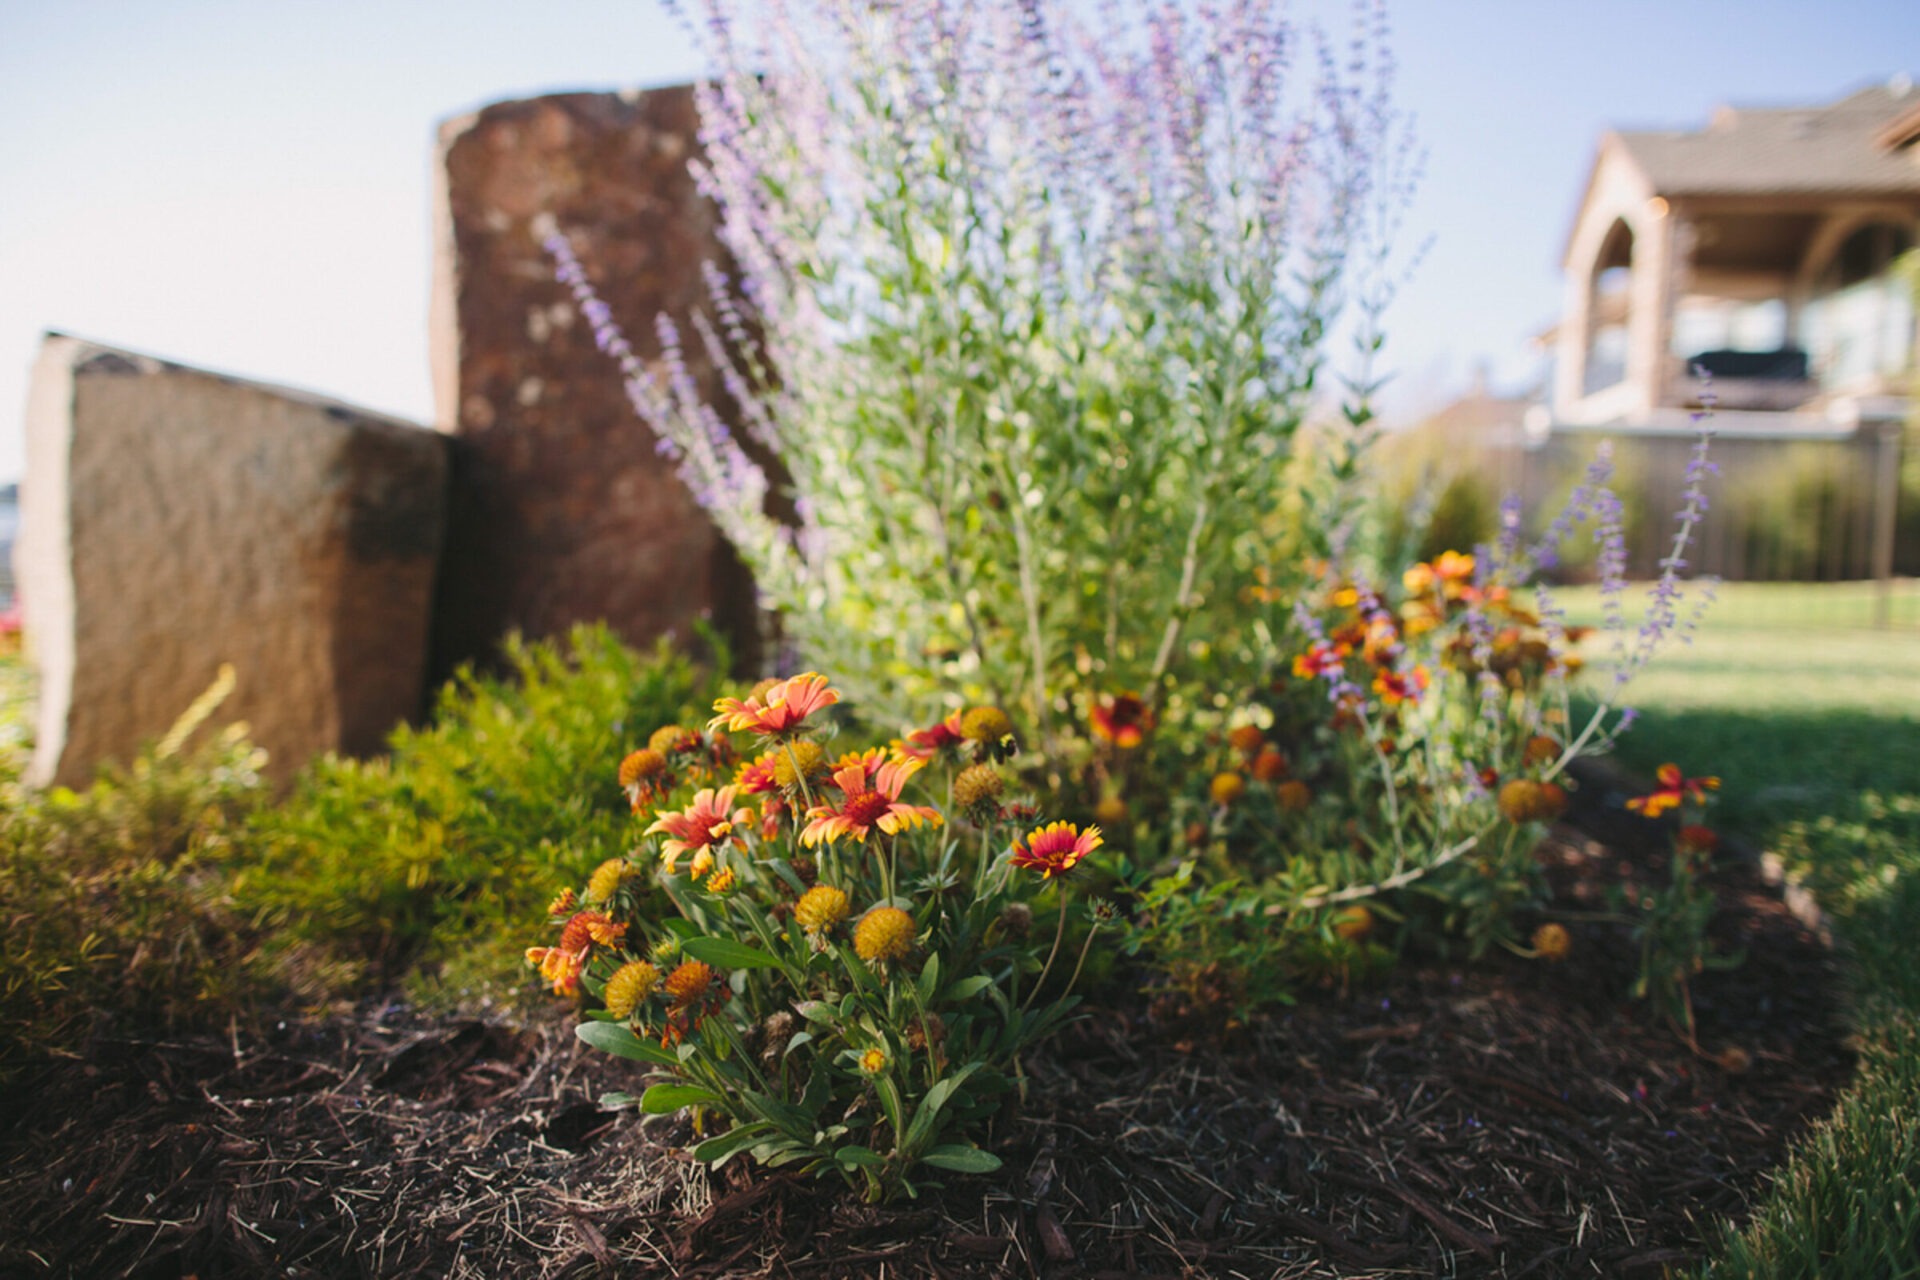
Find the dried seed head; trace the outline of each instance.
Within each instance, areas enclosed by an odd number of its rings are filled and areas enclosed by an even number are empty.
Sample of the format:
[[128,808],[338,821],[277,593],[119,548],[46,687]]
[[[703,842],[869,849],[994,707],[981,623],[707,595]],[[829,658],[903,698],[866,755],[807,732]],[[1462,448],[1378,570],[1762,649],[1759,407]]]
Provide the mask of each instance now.
[[1373,915],[1365,906],[1355,905],[1343,909],[1334,916],[1332,925],[1335,935],[1347,941],[1359,941],[1370,935],[1375,923]]
[[828,885],[816,885],[803,894],[794,907],[794,918],[810,933],[824,933],[846,918],[850,911],[850,901],[847,893]]
[[1571,937],[1567,930],[1557,922],[1541,925],[1535,932],[1532,939],[1533,949],[1539,958],[1556,963],[1566,958],[1571,948]]
[[1303,782],[1293,779],[1281,783],[1277,789],[1277,797],[1280,807],[1287,812],[1296,813],[1305,812],[1311,805],[1313,796],[1309,787]]
[[622,857],[604,861],[592,874],[586,886],[584,901],[591,905],[602,905],[611,899],[620,886],[627,872],[627,863]]
[[664,757],[678,751],[696,750],[702,745],[698,734],[682,726],[669,724],[658,729],[649,738],[648,747]]
[[619,766],[618,781],[623,789],[636,786],[649,779],[657,777],[666,771],[667,762],[663,753],[650,747],[634,750],[624,758]]
[[817,743],[806,739],[797,739],[772,753],[772,769],[775,780],[782,788],[795,789],[800,778],[812,778],[819,775],[825,767],[825,752]]
[[1004,789],[1004,780],[992,764],[974,764],[961,770],[954,780],[953,795],[955,804],[963,810],[972,810],[995,803]]
[[947,1035],[947,1027],[940,1015],[929,1013],[924,1019],[914,1018],[909,1020],[905,1029],[904,1038],[909,1048],[916,1052],[924,1052],[930,1043],[936,1046],[944,1042]]
[[854,948],[859,957],[870,962],[895,961],[905,959],[918,929],[912,916],[900,908],[889,906],[872,908],[861,920],[854,930]]
[[623,965],[607,980],[603,994],[605,1006],[617,1019],[627,1019],[638,1006],[660,983],[660,975],[656,966],[644,960],[637,960]]
[[1252,776],[1259,781],[1269,783],[1278,781],[1286,777],[1290,769],[1286,756],[1276,748],[1270,745],[1262,748],[1251,766]]
[[962,737],[969,741],[992,744],[1000,742],[1012,735],[1012,724],[1005,712],[994,706],[979,706],[970,709],[963,716],[961,722]]

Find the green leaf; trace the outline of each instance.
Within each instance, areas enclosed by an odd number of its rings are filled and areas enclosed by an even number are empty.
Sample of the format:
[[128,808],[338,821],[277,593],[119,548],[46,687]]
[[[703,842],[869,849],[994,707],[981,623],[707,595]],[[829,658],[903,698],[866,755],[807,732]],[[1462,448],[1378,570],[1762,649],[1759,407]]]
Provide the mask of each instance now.
[[698,936],[698,927],[689,921],[678,917],[667,919],[664,923],[664,927],[677,938],[683,941]]
[[802,1031],[794,1033],[782,1053],[783,1057],[791,1054],[793,1050],[813,1041],[814,1037],[811,1032]]
[[942,1004],[958,1004],[969,1000],[989,986],[993,985],[993,979],[987,975],[977,975],[953,982],[942,995]]
[[718,1103],[722,1100],[719,1094],[699,1086],[669,1083],[661,1083],[649,1087],[641,1097],[641,1109],[648,1114],[668,1114],[690,1106]]
[[765,951],[731,939],[708,937],[686,938],[682,944],[682,951],[698,960],[727,969],[778,968],[780,962]]
[[678,1066],[680,1061],[674,1055],[651,1043],[640,1039],[626,1026],[603,1022],[590,1022],[576,1027],[576,1037],[594,1047],[621,1057],[666,1066]]
[[750,1122],[696,1145],[690,1153],[695,1160],[717,1166],[732,1156],[760,1142],[765,1136],[776,1131],[774,1126],[765,1122]]
[[843,1166],[884,1167],[886,1162],[883,1156],[869,1148],[857,1145],[848,1145],[838,1149],[835,1154],[835,1161]]
[[921,1157],[921,1162],[940,1168],[963,1173],[988,1173],[1001,1168],[1002,1162],[997,1156],[976,1147],[953,1144],[934,1148]]
[[936,1130],[936,1122],[938,1114],[955,1092],[980,1065],[976,1062],[968,1064],[952,1075],[940,1079],[929,1089],[913,1119],[901,1145],[910,1151],[932,1136]]
[[923,1006],[931,1004],[938,979],[940,967],[940,958],[938,952],[930,954],[918,980],[917,989],[920,1002]]
[[833,1005],[819,1001],[804,1001],[795,1006],[796,1011],[808,1021],[827,1025],[836,1024],[840,1017],[839,1010]]
[[640,1100],[636,1096],[628,1093],[615,1091],[601,1095],[597,1103],[603,1110],[617,1110],[632,1106]]

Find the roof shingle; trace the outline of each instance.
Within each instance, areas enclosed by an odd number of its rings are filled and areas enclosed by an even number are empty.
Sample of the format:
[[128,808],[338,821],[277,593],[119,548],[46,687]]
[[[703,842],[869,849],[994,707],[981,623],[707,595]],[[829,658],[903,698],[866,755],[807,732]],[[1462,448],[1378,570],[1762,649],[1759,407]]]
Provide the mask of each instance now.
[[1667,196],[1756,195],[1920,195],[1920,162],[1910,150],[1892,150],[1882,138],[1896,121],[1920,108],[1920,89],[1897,81],[1867,88],[1824,106],[1788,108],[1723,108],[1707,128],[1699,131],[1629,131],[1614,134],[1632,159],[1648,177],[1656,194]]

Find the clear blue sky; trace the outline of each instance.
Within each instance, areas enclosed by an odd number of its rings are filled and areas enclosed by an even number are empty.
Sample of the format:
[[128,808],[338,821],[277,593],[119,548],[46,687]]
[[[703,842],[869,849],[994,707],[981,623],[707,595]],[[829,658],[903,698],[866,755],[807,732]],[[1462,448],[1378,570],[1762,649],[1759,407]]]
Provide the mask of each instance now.
[[[425,422],[431,413],[427,360],[429,166],[435,122],[488,101],[567,89],[624,87],[689,79],[699,68],[685,42],[650,0],[467,0],[463,3],[350,0],[0,0],[0,481],[21,472],[19,420],[39,333],[49,327],[254,378],[299,385]],[[1712,0],[1617,0],[1604,6],[1535,0],[1404,0],[1393,7],[1403,106],[1416,114],[1429,161],[1409,238],[1433,237],[1433,248],[1388,317],[1388,364],[1400,372],[1395,407],[1403,414],[1458,387],[1481,358],[1505,384],[1526,380],[1534,368],[1524,338],[1553,318],[1559,300],[1558,254],[1600,130],[1609,124],[1697,127],[1716,103],[1819,102],[1900,70],[1920,72],[1920,4],[1913,0]]]

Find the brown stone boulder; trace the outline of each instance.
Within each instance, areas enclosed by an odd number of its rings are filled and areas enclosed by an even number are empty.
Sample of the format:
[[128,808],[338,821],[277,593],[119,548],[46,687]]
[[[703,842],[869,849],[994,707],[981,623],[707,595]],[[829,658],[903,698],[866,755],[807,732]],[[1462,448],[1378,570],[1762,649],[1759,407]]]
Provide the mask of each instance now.
[[[460,661],[487,658],[507,631],[550,637],[581,621],[604,620],[631,643],[689,638],[695,619],[708,618],[739,647],[752,644],[754,608],[750,578],[679,479],[626,398],[617,367],[596,345],[539,241],[554,226],[568,233],[583,264],[644,361],[658,357],[653,319],[663,311],[684,323],[706,296],[700,263],[717,254],[715,209],[697,193],[686,163],[695,152],[698,118],[690,88],[624,94],[576,93],[495,104],[441,126],[432,343],[438,426],[455,437],[448,543],[435,612],[434,672],[443,677]],[[710,396],[717,380],[702,362],[689,361]]]
[[129,759],[143,740],[158,738],[230,662],[238,681],[220,717],[246,720],[279,780],[321,751],[373,754],[396,722],[421,714],[430,599],[445,514],[445,441],[432,431],[300,392],[251,383],[59,335],[47,336],[34,371],[26,425],[27,463],[15,567],[40,694],[32,782],[80,784],[104,761]]

